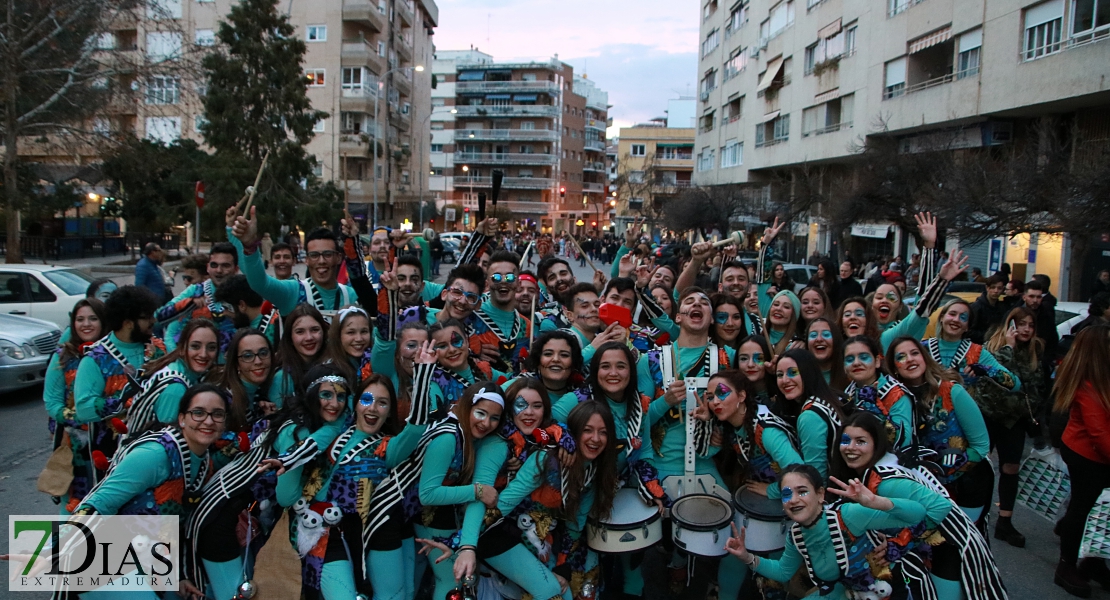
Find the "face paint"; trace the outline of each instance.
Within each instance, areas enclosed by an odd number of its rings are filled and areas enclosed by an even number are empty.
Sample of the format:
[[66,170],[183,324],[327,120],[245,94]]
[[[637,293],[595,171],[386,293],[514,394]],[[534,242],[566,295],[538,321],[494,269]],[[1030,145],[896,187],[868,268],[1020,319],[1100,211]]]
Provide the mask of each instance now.
[[372,392],[363,392],[359,399],[359,404],[363,406],[370,406],[374,404],[375,398]]
[[884,296],[886,299],[892,302],[897,302],[899,298],[897,294],[893,292],[887,292]]
[[827,340],[833,340],[832,330],[824,330],[818,331],[814,330],[809,332],[808,337],[809,341],[815,341],[820,338]]
[[720,325],[725,325],[731,320],[739,321],[743,318],[741,313],[730,314],[725,312],[716,312],[715,315],[715,322]]
[[964,323],[968,322],[969,314],[966,312],[961,312],[958,317],[960,321]]
[[527,410],[530,404],[528,400],[522,396],[517,396],[514,401],[513,406],[514,414],[519,414],[524,411]]
[[865,310],[861,308],[858,308],[853,310],[845,310],[843,314],[844,318],[850,317],[865,318],[866,314]]
[[479,421],[486,420],[489,416],[486,411],[479,409],[473,410],[473,416],[475,420]]
[[851,444],[851,438],[850,436],[846,434],[842,434],[840,442],[841,447],[842,446],[850,446]]
[[450,342],[451,346],[457,349],[463,348],[465,340],[461,335],[456,332],[451,332]]
[[763,357],[762,353],[753,353],[750,355],[741,354],[739,358],[739,362],[750,362],[753,364],[758,365],[763,364]]
[[908,354],[904,352],[897,352],[894,357],[896,364],[905,364],[908,358]]
[[800,374],[800,370],[796,367],[788,367],[785,372],[787,378],[797,378]]
[[864,352],[857,355],[849,355],[845,357],[845,365],[849,366],[858,360],[861,364],[868,365],[873,362],[874,358],[870,353]]
[[731,389],[723,384],[719,383],[714,392],[717,399],[724,400],[729,397],[732,393],[732,389]]
[[791,501],[793,497],[793,489],[789,487],[782,487],[781,490],[781,500],[783,504],[785,504]]

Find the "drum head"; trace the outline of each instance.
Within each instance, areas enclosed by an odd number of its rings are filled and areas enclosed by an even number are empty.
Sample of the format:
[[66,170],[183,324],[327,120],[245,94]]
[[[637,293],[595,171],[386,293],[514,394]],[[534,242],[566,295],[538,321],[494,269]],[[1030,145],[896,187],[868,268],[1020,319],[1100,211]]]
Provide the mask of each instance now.
[[781,521],[785,516],[781,500],[768,498],[745,488],[740,488],[734,496],[733,503],[737,510],[751,517],[769,521]]
[[727,502],[715,496],[704,494],[696,494],[683,497],[674,503],[671,509],[671,517],[683,526],[693,530],[716,530],[733,518],[733,511]]
[[621,488],[614,496],[612,511],[608,517],[599,519],[601,523],[617,525],[627,525],[640,523],[649,520],[659,512],[655,504],[649,505],[644,503],[637,490],[633,488]]

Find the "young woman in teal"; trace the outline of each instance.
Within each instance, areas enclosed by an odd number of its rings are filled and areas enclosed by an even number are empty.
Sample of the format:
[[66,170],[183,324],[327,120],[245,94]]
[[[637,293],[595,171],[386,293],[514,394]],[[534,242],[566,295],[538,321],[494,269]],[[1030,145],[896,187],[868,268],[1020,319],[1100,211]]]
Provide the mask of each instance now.
[[843,337],[835,321],[824,317],[814,318],[808,325],[805,332],[807,348],[817,362],[824,380],[836,392],[841,392],[850,384],[843,368]]
[[243,329],[236,332],[228,346],[224,369],[219,382],[231,395],[231,412],[226,429],[237,434],[250,432],[255,422],[261,418],[275,413],[278,407],[269,402],[268,392],[273,374],[273,352],[268,338],[256,329]]
[[800,338],[801,326],[801,305],[799,300],[792,290],[781,290],[773,297],[765,321],[765,333],[775,356],[780,355],[790,348]]
[[784,583],[789,581],[800,567],[804,567],[824,598],[836,600],[849,598],[847,591],[880,599],[888,597],[893,589],[889,580],[874,577],[868,557],[879,545],[869,533],[876,530],[910,527],[919,524],[926,516],[925,508],[917,501],[877,496],[855,478],[848,483],[832,480],[838,488],[828,488],[830,492],[851,501],[847,503],[824,504],[826,488],[818,472],[809,465],[797,464],[786,468],[780,478],[786,516],[793,522],[788,532],[784,551],[780,559],[763,558],[749,552],[744,545],[744,529],[736,530],[726,545],[726,550],[759,575]]
[[761,335],[751,335],[741,340],[736,355],[736,367],[751,384],[753,393],[758,404],[770,408],[774,408],[775,381],[773,371],[773,355],[772,350],[766,338]]
[[148,365],[147,370],[151,375],[142,382],[142,388],[133,401],[128,413],[130,427],[138,430],[153,422],[169,424],[176,418],[179,404],[187,389],[201,382],[212,366],[217,364],[220,333],[215,324],[206,318],[189,319],[181,330],[178,344],[174,351]]
[[527,458],[516,476],[499,496],[497,506],[503,517],[482,535],[478,551],[485,562],[537,599],[596,597],[599,574],[596,554],[586,546],[584,534],[587,517],[600,518],[608,516],[618,484],[616,469],[616,448],[613,442],[615,427],[611,414],[603,403],[591,401],[577,405],[568,416],[568,430],[575,440],[576,452],[570,457],[547,448]]
[[496,507],[498,495],[494,487],[475,482],[476,457],[480,449],[496,437],[505,407],[505,400],[502,390],[497,384],[486,382],[468,387],[446,418],[430,427],[421,442],[426,444],[419,466],[420,471],[416,502],[414,530],[420,539],[453,538],[457,534],[461,543],[453,557],[442,561],[433,560],[431,566],[435,580],[433,598],[443,598],[461,580],[474,576],[477,572],[476,546],[486,508]]
[[854,410],[866,410],[882,418],[885,422],[889,440],[896,449],[908,447],[914,442],[914,411],[912,394],[901,382],[886,375],[882,369],[884,359],[878,342],[871,337],[860,335],[849,338],[845,343],[844,369],[851,382],[845,392],[846,404]]
[[[924,341],[932,358],[943,368],[950,369],[969,378],[988,377],[1004,389],[1016,392],[1021,389],[1022,382],[1008,369],[1000,363],[988,349],[963,337],[968,333],[971,310],[970,306],[966,301],[957,298],[946,303],[940,310],[940,316],[935,328],[935,336]],[[1000,326],[1009,326],[1008,321]]]
[[[764,496],[776,499],[781,497],[777,481],[779,473],[789,465],[801,463],[802,459],[796,448],[797,442],[791,426],[756,403],[751,382],[742,374],[732,369],[716,373],[710,379],[704,400],[695,412],[697,418],[710,422],[714,430],[722,432],[721,451],[716,457],[722,475],[731,481],[730,492],[742,487]],[[720,597],[724,600],[735,600],[747,575],[747,568],[732,557],[726,556],[719,565],[718,574]]]
[[887,535],[891,543],[902,544],[895,552],[910,551],[913,556],[906,557],[900,569],[916,583],[915,596],[949,599],[1003,600],[1006,596],[994,559],[985,540],[965,512],[958,509],[931,473],[899,467],[897,459],[890,453],[882,421],[870,413],[859,412],[846,419],[833,468],[836,475],[842,478],[858,478],[872,493],[892,498],[901,498],[917,502],[923,506],[926,514],[922,527],[912,530],[920,536],[905,544],[901,536]]
[[308,304],[300,304],[286,317],[278,350],[278,369],[269,392],[269,402],[279,409],[283,407],[286,399],[303,394],[305,390],[299,388],[306,373],[311,367],[322,361],[326,350],[328,325],[319,310]]
[[[191,387],[180,401],[176,423],[144,432],[121,451],[117,461],[106,477],[84,499],[74,513],[80,515],[96,514],[109,515],[168,515],[181,517],[183,522],[188,519],[203,486],[216,469],[208,450],[219,439],[228,416],[228,399],[218,387],[208,384]],[[182,581],[181,591],[186,597],[204,596],[190,581]],[[112,592],[91,592],[90,597],[111,597]],[[159,597],[150,592],[151,599]]]
[[70,448],[73,458],[73,479],[67,492],[54,500],[60,505],[61,514],[68,514],[87,493],[93,483],[90,450],[88,442],[88,426],[77,422],[74,399],[74,383],[77,373],[77,369],[86,349],[105,334],[104,305],[96,298],[84,298],[76,303],[70,315],[70,335],[52,357],[46,371],[43,394],[54,450],[66,443]]
[[437,322],[428,329],[437,357],[437,366],[431,380],[431,397],[433,414],[440,418],[446,415],[459,400],[468,387],[482,381],[492,381],[500,384],[507,380],[507,375],[492,368],[488,362],[476,359],[472,356],[464,325],[456,319],[448,319],[441,322]]
[[549,394],[556,420],[563,421],[579,400],[575,393],[584,381],[584,359],[577,336],[564,330],[543,332],[534,342],[524,363],[526,371],[519,377],[533,377],[541,381]]
[[714,313],[714,324],[711,331],[711,336],[716,345],[737,348],[741,340],[747,336],[745,325],[745,310],[741,300],[728,294],[716,293],[711,296]]
[[330,327],[325,358],[337,364],[348,379],[356,386],[372,374],[371,327],[369,315],[360,307],[347,307],[339,311],[332,319]]
[[896,375],[912,392],[916,401],[916,443],[937,454],[934,462],[940,467],[938,478],[955,501],[973,521],[978,520],[989,504],[993,490],[993,471],[988,463],[983,460],[990,451],[989,435],[980,409],[954,372],[944,369],[934,361],[921,341],[915,338],[904,337],[894,340],[891,349]]
[[823,378],[817,361],[809,351],[796,349],[788,351],[777,360],[776,371],[777,386],[781,396],[790,407],[788,414],[797,415],[794,420],[801,456],[804,463],[812,466],[825,478],[829,473],[829,465],[837,451],[838,434],[844,417],[843,405],[839,395],[830,388]]

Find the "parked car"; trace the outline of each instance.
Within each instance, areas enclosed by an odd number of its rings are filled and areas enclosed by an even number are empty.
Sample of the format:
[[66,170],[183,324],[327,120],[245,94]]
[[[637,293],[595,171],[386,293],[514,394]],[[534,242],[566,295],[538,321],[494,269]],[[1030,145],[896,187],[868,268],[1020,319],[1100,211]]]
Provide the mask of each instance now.
[[794,290],[796,294],[800,294],[801,290],[808,286],[810,280],[816,275],[817,267],[805,264],[783,264],[786,273],[795,283]]
[[0,393],[12,391],[36,385],[44,380],[46,369],[61,337],[61,330],[53,323],[43,320],[27,317],[5,314],[0,314]]
[[1057,332],[1061,340],[1066,336],[1070,336],[1073,327],[1088,317],[1089,311],[1089,304],[1081,302],[1058,302],[1055,311],[1055,321],[1057,325]]
[[83,272],[72,268],[49,265],[15,265],[5,264],[0,266],[0,313],[31,317],[51,322],[63,329],[68,326],[70,312],[76,302],[84,297],[92,278]]

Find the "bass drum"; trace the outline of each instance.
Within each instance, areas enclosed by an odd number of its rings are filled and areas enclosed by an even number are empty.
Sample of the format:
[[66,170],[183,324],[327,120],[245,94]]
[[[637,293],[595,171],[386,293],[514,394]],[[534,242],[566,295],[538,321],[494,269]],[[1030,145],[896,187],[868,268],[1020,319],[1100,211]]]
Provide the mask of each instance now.
[[733,505],[735,512],[735,522],[738,529],[746,528],[745,545],[748,550],[754,552],[771,552],[784,549],[787,523],[781,500],[771,499],[744,488],[740,488],[733,497]]
[[600,553],[621,553],[641,550],[661,541],[663,536],[661,518],[656,505],[646,505],[635,488],[621,488],[614,497],[612,510],[608,518],[589,521],[587,527],[587,543],[590,548]]
[[734,512],[729,503],[716,496],[708,494],[692,494],[678,499],[671,508],[672,528],[672,539],[679,550],[692,554],[705,557],[718,557],[725,555],[725,544],[730,536]]

